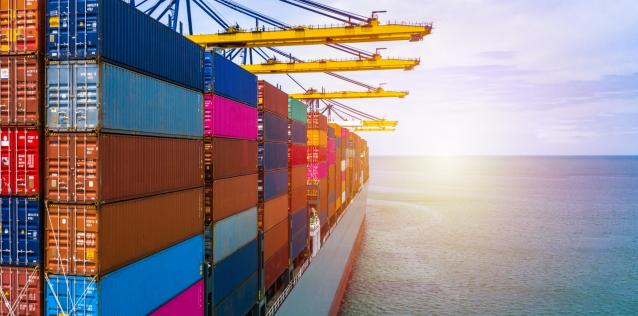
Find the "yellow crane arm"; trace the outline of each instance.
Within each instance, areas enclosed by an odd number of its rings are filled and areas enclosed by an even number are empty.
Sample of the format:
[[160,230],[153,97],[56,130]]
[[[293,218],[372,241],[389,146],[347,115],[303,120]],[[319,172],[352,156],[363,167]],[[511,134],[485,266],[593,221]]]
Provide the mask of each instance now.
[[378,120],[373,120],[375,121],[369,120],[366,120],[362,121],[362,127],[395,127],[398,125],[398,121]]
[[355,133],[356,132],[395,132],[396,130],[396,128],[392,127],[358,127],[354,128]]
[[387,91],[380,89],[373,90],[360,92],[356,91],[347,91],[325,92],[320,92],[313,90],[309,91],[305,93],[291,94],[290,96],[294,98],[299,100],[318,99],[352,99],[375,98],[403,98],[410,93],[406,91]]
[[327,59],[323,60],[302,62],[281,62],[272,60],[262,64],[242,65],[243,68],[254,74],[272,74],[295,73],[328,72],[358,71],[379,70],[391,70],[396,69],[411,70],[419,64],[421,60],[414,59],[382,58],[376,54],[373,58],[367,59],[341,60],[331,60]]
[[420,41],[431,32],[431,24],[389,24],[381,25],[378,20],[372,19],[369,24],[353,26],[305,27],[297,27],[286,30],[252,31],[235,30],[223,33],[194,35],[188,36],[193,42],[206,47],[241,48],[312,45],[343,43],[373,42],[388,41]]

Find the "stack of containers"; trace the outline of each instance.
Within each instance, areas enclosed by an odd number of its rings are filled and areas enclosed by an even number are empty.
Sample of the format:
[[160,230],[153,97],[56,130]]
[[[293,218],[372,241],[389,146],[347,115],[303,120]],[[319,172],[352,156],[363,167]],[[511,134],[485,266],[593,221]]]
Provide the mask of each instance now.
[[335,137],[334,138],[334,175],[333,179],[334,183],[334,195],[336,214],[337,219],[341,215],[342,207],[341,209],[342,201],[341,191],[342,186],[341,171],[342,152],[341,143],[342,127],[335,123],[330,123],[329,126],[331,126],[334,130]]
[[328,128],[327,152],[328,172],[328,217],[329,221],[328,224],[332,227],[334,226],[336,219],[336,141],[335,137],[336,135],[334,127],[330,125]]
[[0,315],[40,315],[42,307],[41,302],[42,277],[41,260],[41,167],[41,119],[43,80],[42,29],[41,25],[43,9],[39,1],[29,0],[0,1],[0,202],[0,224],[2,229],[0,240],[0,284],[3,295]]
[[206,210],[208,222],[206,229],[206,260],[208,265],[206,281],[206,315],[244,315],[254,307],[257,300],[258,290],[257,191],[258,187],[257,160],[257,78],[223,56],[213,52],[205,52],[204,59],[205,96],[204,115],[206,199]]
[[347,138],[344,138],[345,142],[346,169],[345,173],[346,179],[345,184],[347,201],[350,202],[353,196],[352,171],[354,155],[353,141],[354,133],[347,133]]
[[345,207],[349,202],[349,196],[347,193],[346,176],[347,178],[347,154],[348,152],[347,147],[350,131],[345,128],[341,128],[341,144],[340,149],[341,147],[340,153],[341,151],[340,160],[340,178],[341,183],[340,190],[342,205],[341,210],[345,209]]
[[45,220],[46,274],[45,315],[117,315],[170,314],[176,310],[203,312],[203,286],[202,274],[204,211],[203,207],[202,76],[203,49],[122,1],[96,0],[64,2],[49,0],[47,4],[47,58],[46,106],[47,116],[46,159],[46,216]]
[[327,148],[328,130],[327,117],[318,112],[310,112],[308,115],[308,128],[307,132],[308,138],[307,142],[308,162],[307,182],[308,194],[308,206],[311,212],[317,214],[321,229],[321,241],[325,239],[328,226],[328,183],[327,179],[328,175]]
[[289,269],[289,222],[288,218],[289,208],[288,181],[289,183],[288,154],[288,95],[265,81],[259,81],[259,178],[260,182],[259,201],[259,228],[263,238],[261,245],[261,262],[263,271],[262,286],[267,296],[276,288],[276,281]]
[[289,98],[288,103],[288,127],[290,136],[288,145],[289,165],[289,182],[290,212],[289,219],[291,224],[290,237],[291,268],[293,269],[302,264],[307,254],[307,250],[309,234],[309,217],[307,205],[306,185],[307,167],[307,105],[293,98]]

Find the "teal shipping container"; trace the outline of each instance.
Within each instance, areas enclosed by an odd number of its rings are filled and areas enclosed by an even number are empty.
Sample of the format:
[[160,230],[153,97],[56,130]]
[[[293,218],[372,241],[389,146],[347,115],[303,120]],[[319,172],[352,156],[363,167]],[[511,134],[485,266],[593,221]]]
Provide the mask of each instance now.
[[257,238],[257,208],[254,207],[217,222],[213,224],[213,264],[216,264],[253,240]]

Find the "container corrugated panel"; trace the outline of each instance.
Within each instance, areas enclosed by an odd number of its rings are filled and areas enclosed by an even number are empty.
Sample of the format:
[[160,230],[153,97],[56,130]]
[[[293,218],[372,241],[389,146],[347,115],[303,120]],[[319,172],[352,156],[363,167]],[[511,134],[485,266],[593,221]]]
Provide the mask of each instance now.
[[27,54],[34,53],[41,49],[44,34],[42,34],[41,20],[45,5],[43,2],[35,0],[2,0],[0,4],[0,54]]
[[291,211],[295,211],[307,207],[307,188],[305,184],[302,186],[298,187],[291,190]]
[[306,208],[305,208],[298,210],[291,214],[292,230],[293,234],[295,234],[301,230],[308,226],[309,222],[308,214]]
[[203,123],[202,118],[203,97],[201,93],[191,90],[107,63],[90,61],[74,61],[71,62],[50,63],[47,69],[46,98],[47,128],[53,131],[100,131],[122,133],[196,138],[203,135]]
[[260,80],[258,84],[259,89],[258,93],[259,106],[260,110],[267,111],[271,112],[283,117],[288,117],[288,95],[284,92],[280,90],[276,87],[265,81]]
[[307,105],[300,101],[289,96],[288,118],[306,124],[307,122]]
[[48,182],[47,197],[50,201],[80,203],[111,202],[203,186],[203,165],[201,161],[203,154],[203,145],[201,140],[111,134],[65,133],[55,133],[47,136],[47,158],[45,170]]
[[287,271],[289,260],[289,252],[290,248],[287,242],[286,244],[277,249],[270,259],[268,259],[264,264],[264,285],[266,289],[270,288],[280,275]]
[[[205,52],[205,67],[204,71],[205,75],[205,91],[220,95],[251,106],[256,107],[258,102],[258,94],[257,77],[231,61],[219,54],[210,52]],[[208,75],[212,73],[212,76]]]
[[297,166],[291,168],[290,181],[290,186],[292,189],[301,188],[305,188],[307,180],[307,170],[306,166]]
[[324,115],[318,112],[311,112],[307,114],[308,116],[308,129],[317,129],[328,132],[327,131],[327,117]]
[[220,137],[242,139],[256,140],[258,132],[257,127],[257,122],[258,112],[256,108],[222,96],[205,94],[204,114],[205,136],[212,137]]
[[288,243],[289,237],[289,224],[287,216],[283,221],[275,225],[269,230],[264,232],[264,247],[263,251],[264,261],[266,261],[272,257],[279,248]]
[[307,142],[307,129],[305,124],[300,122],[294,121],[294,119],[291,123],[291,139],[292,143],[302,144],[306,144]]
[[307,132],[307,146],[327,147],[327,134],[326,132],[322,130],[312,129],[308,129]]
[[47,57],[53,60],[102,58],[144,72],[198,91],[203,91],[203,48],[123,1],[102,0],[73,0],[67,1],[47,0]]
[[0,315],[40,316],[43,308],[41,301],[41,271],[37,268],[14,267],[0,266],[0,284],[3,295],[2,304],[0,304]]
[[281,170],[276,170],[264,172],[263,188],[263,200],[266,201],[278,196],[282,195],[288,191],[288,169],[279,169]]
[[0,197],[0,225],[1,231],[0,248],[1,252],[0,261],[0,265],[13,266],[34,266],[40,263],[40,209],[40,201],[36,198],[14,197]]
[[213,304],[217,305],[225,299],[230,294],[244,283],[248,279],[257,272],[258,266],[258,244],[257,240],[253,240],[246,245],[223,260],[213,267],[213,272],[211,276],[211,281],[214,285],[213,298]]
[[258,182],[258,176],[255,172],[255,174],[216,180],[211,184],[207,184],[207,188],[211,188],[206,198],[209,200],[206,204],[211,208],[209,213],[212,213],[212,220],[216,222],[241,212],[257,205],[258,199],[258,194],[257,190]]
[[40,154],[39,143],[40,139],[38,130],[33,128],[11,127],[0,127],[0,195],[36,196],[39,192],[40,184],[39,164]]
[[325,179],[327,176],[328,170],[328,166],[327,162],[323,162],[321,163],[309,163],[307,167],[307,178],[311,180],[316,180]]
[[40,116],[40,102],[44,76],[42,70],[42,66],[41,59],[33,55],[28,55],[24,56],[0,56],[0,124],[5,125],[38,125]]
[[258,293],[258,273],[255,273],[246,281],[223,301],[219,305],[215,306],[215,315],[234,316],[244,316],[255,306]]
[[203,234],[204,225],[202,188],[189,190],[104,205],[51,204],[47,207],[46,222],[46,271],[55,274],[70,273],[68,274],[91,276],[102,276],[121,267],[150,255],[193,236]]
[[305,166],[307,162],[307,148],[305,144],[290,144],[290,152],[291,166],[296,166],[303,165]]
[[291,254],[291,258],[294,259],[298,257],[306,246],[307,246],[308,234],[308,228],[306,227],[299,231],[295,233],[295,234],[292,239],[291,244],[292,253]]
[[287,118],[279,116],[275,114],[268,112],[263,112],[260,118],[263,126],[261,131],[264,141],[273,142],[288,142],[288,122]]
[[205,179],[208,181],[257,173],[257,169],[258,144],[256,140],[240,140],[220,138],[204,139],[204,149]]
[[263,231],[267,231],[273,228],[277,224],[287,219],[288,217],[288,205],[289,197],[287,193],[278,197],[269,200],[264,203],[263,208]]
[[307,148],[308,156],[308,162],[317,163],[322,162],[326,162],[327,160],[327,148],[323,147],[319,147],[313,146]]
[[204,281],[200,280],[190,287],[151,313],[150,316],[166,316],[189,315],[203,315],[205,306],[204,297]]
[[201,275],[203,252],[203,237],[198,235],[162,251],[119,269],[96,281],[90,277],[49,274],[45,295],[46,303],[45,315],[49,316],[70,315],[144,315],[151,312],[183,291],[203,277]]
[[252,208],[215,223],[213,229],[213,263],[216,264],[253,240],[257,238],[257,207]]
[[288,143],[276,143],[266,142],[261,149],[262,153],[261,157],[260,166],[266,170],[270,170],[284,168],[288,167]]

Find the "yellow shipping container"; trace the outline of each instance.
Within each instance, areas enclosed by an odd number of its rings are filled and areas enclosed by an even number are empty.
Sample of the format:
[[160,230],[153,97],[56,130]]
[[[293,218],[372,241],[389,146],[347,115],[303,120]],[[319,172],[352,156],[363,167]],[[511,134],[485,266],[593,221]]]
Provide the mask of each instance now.
[[327,132],[325,131],[314,129],[308,129],[307,132],[307,146],[327,147]]

